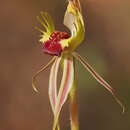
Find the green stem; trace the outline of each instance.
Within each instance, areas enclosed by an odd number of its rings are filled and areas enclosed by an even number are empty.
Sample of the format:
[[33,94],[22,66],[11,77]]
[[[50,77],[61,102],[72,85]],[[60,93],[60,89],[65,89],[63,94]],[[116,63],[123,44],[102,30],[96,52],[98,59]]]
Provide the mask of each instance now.
[[70,92],[70,114],[71,126],[71,130],[79,130],[79,125],[78,110],[78,106],[77,93],[77,89],[76,80],[74,80],[73,86]]

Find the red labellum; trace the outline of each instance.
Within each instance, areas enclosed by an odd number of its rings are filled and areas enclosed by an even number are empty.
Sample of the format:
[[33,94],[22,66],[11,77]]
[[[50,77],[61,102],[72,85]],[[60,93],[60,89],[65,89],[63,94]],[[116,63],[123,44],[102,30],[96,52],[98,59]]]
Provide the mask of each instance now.
[[47,54],[53,55],[60,56],[60,55],[62,51],[61,44],[57,42],[51,41],[53,40],[49,40],[43,43],[43,52]]
[[43,52],[47,54],[59,56],[61,55],[61,53],[63,50],[60,43],[61,40],[66,39],[70,37],[68,33],[64,32],[57,31],[53,32],[50,36],[49,40],[45,41],[43,44]]

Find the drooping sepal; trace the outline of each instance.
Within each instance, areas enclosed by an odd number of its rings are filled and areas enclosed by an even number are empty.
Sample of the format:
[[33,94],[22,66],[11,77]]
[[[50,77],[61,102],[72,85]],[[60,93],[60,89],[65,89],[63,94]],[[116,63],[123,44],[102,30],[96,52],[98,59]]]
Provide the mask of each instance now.
[[55,115],[54,111],[55,113],[55,108],[57,100],[57,80],[58,72],[61,60],[61,56],[60,58],[57,57],[51,68],[50,72],[49,83],[49,96],[51,105],[54,115]]
[[124,113],[125,109],[124,105],[122,103],[117,97],[117,95],[115,91],[102,77],[94,70],[90,64],[81,57],[78,53],[74,52],[73,51],[73,55],[78,61],[79,59],[79,61],[88,71],[100,84],[110,92],[116,101],[121,107],[122,109],[122,113]]
[[55,130],[58,122],[61,110],[68,97],[68,96],[73,85],[74,79],[74,69],[73,62],[73,58],[70,54],[70,56],[68,55],[64,57],[63,58],[63,73],[61,81],[61,84],[59,90],[56,104],[55,108],[55,112],[53,113],[55,113],[54,118],[53,130]]
[[34,91],[38,92],[36,85],[37,79],[36,79],[38,75],[46,69],[55,61],[56,57],[54,57],[45,65],[41,66],[40,71],[39,69],[36,73],[32,78],[32,86],[34,90]]

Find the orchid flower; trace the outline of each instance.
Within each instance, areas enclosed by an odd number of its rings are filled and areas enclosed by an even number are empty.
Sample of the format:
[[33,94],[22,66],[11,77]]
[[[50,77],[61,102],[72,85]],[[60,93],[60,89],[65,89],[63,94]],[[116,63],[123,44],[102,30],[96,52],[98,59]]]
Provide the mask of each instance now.
[[[41,12],[41,16],[37,17],[38,21],[42,24],[43,29],[37,28],[41,33],[41,37],[40,41],[42,48],[43,52],[52,56],[54,56],[53,57],[47,65],[42,67],[41,68],[34,76],[32,79],[32,85],[35,91],[38,92],[36,88],[36,77],[49,66],[52,65],[50,72],[49,83],[49,96],[50,102],[52,109],[54,115],[53,130],[60,130],[59,119],[62,107],[63,107],[68,98],[70,105],[70,112],[71,130],[79,130],[78,116],[77,101],[77,87],[75,77],[75,59],[79,61],[97,81],[111,93],[119,105],[122,107],[122,108],[124,112],[124,107],[117,97],[115,92],[113,88],[91,67],[88,63],[88,62],[83,59],[75,50],[82,42],[84,39],[85,34],[85,30],[84,23],[79,0],[68,0],[68,5],[65,13],[64,20],[64,25],[70,30],[70,34],[66,32],[57,31],[55,28],[54,23],[52,19],[49,14],[45,12]],[[62,70],[62,76],[59,89],[58,90],[57,83],[57,77],[59,69],[60,67]]]

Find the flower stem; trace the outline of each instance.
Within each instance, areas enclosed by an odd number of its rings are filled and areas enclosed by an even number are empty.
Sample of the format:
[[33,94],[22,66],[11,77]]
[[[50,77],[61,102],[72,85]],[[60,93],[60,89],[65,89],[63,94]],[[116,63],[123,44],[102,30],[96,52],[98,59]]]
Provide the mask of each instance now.
[[71,126],[71,130],[79,130],[79,126],[78,111],[78,106],[77,93],[77,89],[76,80],[74,80],[73,86],[70,92],[70,116]]

